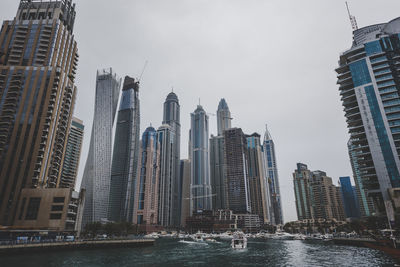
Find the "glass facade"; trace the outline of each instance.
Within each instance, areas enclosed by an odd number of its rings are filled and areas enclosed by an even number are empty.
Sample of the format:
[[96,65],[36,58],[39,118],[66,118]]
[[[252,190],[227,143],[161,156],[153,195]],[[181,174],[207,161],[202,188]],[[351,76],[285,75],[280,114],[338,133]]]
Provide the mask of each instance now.
[[139,143],[140,125],[139,83],[132,78],[126,76],[124,82],[118,114],[116,128],[112,161],[109,197],[108,218],[109,220],[118,222],[122,221],[131,222],[133,221],[135,194],[136,184],[138,180]]
[[88,223],[100,221],[108,218],[108,212],[110,188],[112,149],[112,129],[116,111],[120,90],[121,81],[113,71],[110,69],[97,72],[95,101],[93,125],[91,135],[89,151],[83,175],[81,187],[87,190],[82,222],[83,227]]
[[139,180],[136,184],[134,207],[134,213],[133,224],[158,224],[158,198],[159,194],[158,190],[159,178],[159,167],[160,155],[159,150],[160,146],[157,140],[157,133],[155,129],[150,126],[145,131],[142,136],[140,151],[139,170]]
[[[388,189],[400,186],[400,160],[399,156],[400,146],[400,111],[399,76],[397,70],[397,59],[400,55],[399,23],[400,17],[387,23],[369,26],[354,31],[354,42],[350,49],[341,54],[337,70],[339,89],[349,130],[351,143],[351,149],[349,148],[357,190],[360,201],[362,215],[371,214],[372,211],[383,214],[387,211],[384,203],[390,201]],[[373,205],[368,204],[367,198],[373,199]]]
[[343,202],[346,218],[359,218],[360,216],[360,212],[358,203],[355,190],[355,187],[352,186],[351,183],[350,177],[341,177],[339,178],[341,189],[341,194]]
[[276,225],[283,224],[283,216],[281,204],[281,199],[279,183],[278,171],[276,158],[275,151],[275,145],[271,136],[269,132],[268,127],[265,133],[263,145],[263,149],[265,162],[265,166],[266,176],[268,180],[269,194],[271,201],[272,208],[270,218],[272,224]]
[[191,115],[191,125],[189,147],[191,166],[191,182],[190,186],[191,196],[190,215],[195,211],[202,210],[212,210],[212,195],[209,166],[209,141],[208,116],[202,107],[199,104],[197,108]]
[[171,150],[171,157],[172,161],[171,168],[171,175],[172,189],[171,194],[172,208],[170,217],[172,218],[171,225],[178,226],[181,224],[181,213],[182,191],[182,185],[179,180],[180,180],[180,128],[181,128],[180,121],[180,107],[178,98],[175,93],[172,92],[168,94],[164,103],[163,124],[170,126],[172,131],[173,143]]

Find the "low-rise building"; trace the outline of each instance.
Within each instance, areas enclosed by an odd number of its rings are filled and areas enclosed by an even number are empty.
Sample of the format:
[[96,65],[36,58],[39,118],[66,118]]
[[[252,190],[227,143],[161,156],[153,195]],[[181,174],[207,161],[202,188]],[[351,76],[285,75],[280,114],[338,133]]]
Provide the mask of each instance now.
[[72,234],[80,232],[80,227],[82,219],[82,210],[84,203],[85,195],[85,191],[83,190],[79,193],[70,188],[33,188],[35,189],[26,188],[21,190],[21,195],[13,228],[21,230],[39,230],[57,232],[68,232]]

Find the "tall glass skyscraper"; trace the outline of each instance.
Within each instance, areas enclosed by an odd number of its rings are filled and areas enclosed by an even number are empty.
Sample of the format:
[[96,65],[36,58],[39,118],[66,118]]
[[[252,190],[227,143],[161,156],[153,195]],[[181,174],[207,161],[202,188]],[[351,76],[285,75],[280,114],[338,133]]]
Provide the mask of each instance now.
[[271,223],[275,225],[283,224],[283,216],[282,212],[280,191],[277,164],[275,152],[275,144],[267,127],[264,137],[263,148],[265,163],[266,176],[268,179],[269,188],[272,208],[271,215]]
[[231,115],[227,104],[225,99],[221,99],[218,106],[217,113],[217,120],[218,136],[211,136],[210,141],[210,176],[212,187],[212,193],[214,196],[212,200],[213,209],[215,210],[228,208],[227,192],[227,185],[225,163],[224,159],[225,155],[224,151],[225,147],[224,142],[224,131],[231,128]]
[[189,151],[191,166],[191,181],[190,188],[191,196],[190,194],[191,201],[190,210],[190,214],[199,210],[212,210],[212,195],[209,165],[209,118],[201,105],[198,105],[196,110],[191,115],[191,124],[189,144]]
[[62,166],[76,93],[75,78],[78,60],[77,45],[74,39],[73,31],[76,12],[75,7],[71,0],[57,1],[33,1],[21,0],[15,18],[3,22],[0,32],[0,189],[0,225],[12,225],[15,219],[20,194],[23,188],[55,188],[59,187],[62,171]]
[[219,103],[217,113],[217,124],[218,136],[222,136],[224,131],[231,128],[231,120],[232,120],[230,111],[228,106],[224,98],[222,98]]
[[154,225],[158,224],[158,214],[159,180],[160,146],[157,137],[157,133],[155,129],[150,126],[145,131],[142,136],[140,152],[139,165],[140,168],[138,180],[136,183],[134,206],[133,211],[134,209],[133,224],[141,224]]
[[187,159],[183,159],[185,160],[181,160],[181,167],[180,174],[181,178],[180,178],[182,185],[182,193],[181,214],[181,226],[185,227],[186,225],[186,218],[190,216],[190,175],[191,177],[190,170],[190,161]]
[[171,92],[168,95],[164,103],[163,124],[170,125],[172,130],[174,139],[171,153],[172,160],[173,162],[171,167],[172,189],[173,187],[172,196],[173,207],[172,212],[172,224],[175,226],[179,226],[181,222],[180,217],[181,217],[182,185],[180,182],[180,127],[181,129],[180,120],[180,107],[178,98],[175,93]]
[[400,145],[400,98],[399,94],[400,84],[400,75],[397,69],[400,53],[400,17],[387,23],[378,24],[364,27],[353,32],[353,42],[352,47],[340,55],[339,65],[337,69],[339,89],[352,142],[354,146],[355,156],[358,164],[363,185],[368,191],[368,195],[373,198],[376,210],[381,213],[393,214],[393,209],[387,189],[400,187],[400,161],[399,157]]
[[256,133],[252,133],[254,134],[247,136],[247,145],[248,167],[248,172],[249,188],[251,203],[251,209],[252,213],[260,216],[264,223],[272,223],[271,216],[272,209],[271,205],[271,201],[270,192],[268,181],[266,176],[264,155],[263,146],[260,139],[260,135]]
[[214,210],[223,209],[227,209],[227,192],[226,175],[224,155],[224,136],[215,136],[211,135],[210,142],[210,177],[212,189],[212,194],[214,195],[212,199],[212,205]]
[[109,70],[97,71],[94,116],[88,157],[86,163],[82,180],[82,188],[86,189],[86,197],[82,222],[83,227],[88,223],[104,220],[108,218],[108,211],[110,188],[111,166],[112,138],[112,131],[120,90],[121,81],[111,69]]
[[248,213],[252,212],[251,207],[250,189],[248,173],[248,164],[247,141],[242,129],[238,128],[234,128],[224,131],[224,141],[225,147],[224,151],[227,180],[227,190],[228,208],[237,213]]
[[108,219],[112,221],[122,221],[133,222],[134,202],[135,191],[138,173],[139,145],[140,121],[139,83],[127,75],[124,80],[117,120],[112,161],[109,200]]
[[175,178],[173,175],[175,161],[173,159],[173,149],[175,137],[175,133],[170,125],[166,124],[159,127],[157,131],[157,137],[160,148],[159,179],[158,219],[160,226],[173,226],[176,218],[173,218],[174,204],[174,186]]

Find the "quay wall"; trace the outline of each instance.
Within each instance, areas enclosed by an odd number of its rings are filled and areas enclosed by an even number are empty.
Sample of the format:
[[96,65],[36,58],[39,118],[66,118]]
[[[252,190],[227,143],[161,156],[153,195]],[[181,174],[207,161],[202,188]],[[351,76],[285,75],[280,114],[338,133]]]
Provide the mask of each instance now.
[[139,247],[150,246],[154,245],[155,239],[136,239],[134,240],[92,240],[64,242],[46,243],[34,243],[24,244],[4,245],[0,246],[0,254],[20,253],[25,252],[45,252],[61,250],[91,249],[104,248],[114,248],[135,247]]

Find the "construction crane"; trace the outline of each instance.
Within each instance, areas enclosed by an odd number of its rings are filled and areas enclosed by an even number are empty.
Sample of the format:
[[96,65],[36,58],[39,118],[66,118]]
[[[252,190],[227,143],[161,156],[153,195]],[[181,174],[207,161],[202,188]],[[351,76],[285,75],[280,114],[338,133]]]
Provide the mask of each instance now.
[[143,75],[148,63],[148,60],[146,60],[143,68],[139,78],[138,79],[139,84],[141,80]]

